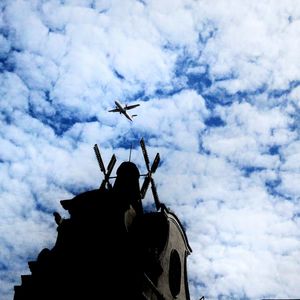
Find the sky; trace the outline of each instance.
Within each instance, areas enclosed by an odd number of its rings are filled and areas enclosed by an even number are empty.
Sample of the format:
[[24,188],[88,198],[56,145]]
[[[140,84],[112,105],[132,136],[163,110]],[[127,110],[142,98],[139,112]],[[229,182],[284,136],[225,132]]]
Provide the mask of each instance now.
[[[71,198],[84,191],[99,188],[102,178],[92,147],[97,143],[106,165],[114,152],[117,158],[117,165],[128,159],[130,146],[134,147],[130,156],[143,174],[146,170],[139,141],[143,136],[151,160],[160,152],[161,163],[154,176],[160,200],[180,217],[193,251],[188,257],[187,263],[191,300],[212,299],[300,298],[300,292],[300,5],[298,0],[228,0],[224,1],[194,0],[102,0],[1,0],[0,8],[0,299],[7,300],[13,299],[13,286],[21,284],[21,274],[30,274],[27,262],[35,259],[44,247],[53,248],[57,234],[52,212],[56,211],[68,218],[59,201]],[[110,113],[116,99],[125,104],[141,103],[132,112],[138,115],[132,123],[119,113]],[[146,206],[154,202],[149,190],[144,201]]]

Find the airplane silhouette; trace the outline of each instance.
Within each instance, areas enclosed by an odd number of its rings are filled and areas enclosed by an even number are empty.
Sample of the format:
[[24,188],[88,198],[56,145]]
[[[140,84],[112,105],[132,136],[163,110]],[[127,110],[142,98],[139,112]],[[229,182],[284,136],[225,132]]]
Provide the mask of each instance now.
[[132,109],[140,105],[141,104],[127,105],[127,103],[124,107],[117,99],[115,102],[116,108],[108,111],[111,112],[119,112],[120,114],[124,114],[126,118],[127,118],[131,121],[133,121],[132,117],[138,116],[136,115],[132,115],[130,116],[127,112],[127,110]]

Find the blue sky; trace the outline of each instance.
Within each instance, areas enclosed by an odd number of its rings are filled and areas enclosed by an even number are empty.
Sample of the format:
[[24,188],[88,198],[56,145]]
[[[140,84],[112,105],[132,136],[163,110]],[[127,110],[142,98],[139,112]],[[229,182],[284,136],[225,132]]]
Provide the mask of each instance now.
[[[41,248],[54,246],[56,230],[52,212],[57,210],[65,217],[69,217],[60,206],[59,200],[69,198],[80,192],[99,187],[101,176],[93,151],[93,144],[98,143],[106,165],[114,151],[119,163],[128,159],[128,146],[133,143],[132,158],[143,172],[143,160],[138,141],[145,138],[151,160],[158,151],[163,161],[155,176],[160,199],[175,212],[184,224],[193,252],[188,258],[191,298],[195,300],[202,295],[209,299],[300,298],[300,142],[299,138],[300,98],[300,1],[234,0],[222,1],[162,0],[158,1],[20,0],[3,0],[0,4],[0,252],[0,299],[13,299],[13,285],[20,284],[20,275],[29,273],[27,261],[36,258]],[[125,103],[140,103],[133,124],[118,114],[108,113],[116,98]],[[152,203],[151,193],[147,193],[145,204]]]

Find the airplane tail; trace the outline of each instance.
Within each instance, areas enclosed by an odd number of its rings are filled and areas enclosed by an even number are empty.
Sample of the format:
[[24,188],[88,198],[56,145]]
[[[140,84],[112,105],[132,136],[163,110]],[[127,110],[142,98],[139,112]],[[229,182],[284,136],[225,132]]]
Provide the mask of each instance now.
[[132,117],[136,117],[138,115],[136,114],[132,115],[130,116]]

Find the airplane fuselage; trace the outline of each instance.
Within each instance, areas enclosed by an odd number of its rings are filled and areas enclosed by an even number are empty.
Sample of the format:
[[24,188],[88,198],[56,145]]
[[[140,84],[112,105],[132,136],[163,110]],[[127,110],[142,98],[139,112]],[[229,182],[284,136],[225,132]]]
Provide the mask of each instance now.
[[130,121],[133,121],[131,117],[122,106],[120,102],[116,100],[115,103],[120,112],[121,113],[125,115]]
[[140,105],[141,104],[137,104],[127,105],[127,103],[124,107],[118,100],[115,100],[115,108],[108,111],[111,112],[119,112],[119,113],[124,115],[125,117],[131,121],[133,121],[132,117],[136,116],[138,115],[129,115],[127,112],[127,110],[130,110]]

